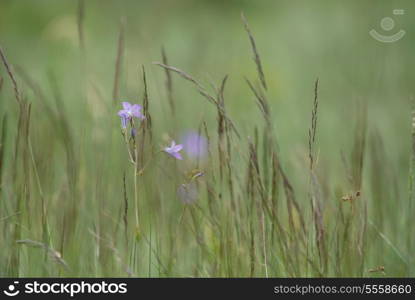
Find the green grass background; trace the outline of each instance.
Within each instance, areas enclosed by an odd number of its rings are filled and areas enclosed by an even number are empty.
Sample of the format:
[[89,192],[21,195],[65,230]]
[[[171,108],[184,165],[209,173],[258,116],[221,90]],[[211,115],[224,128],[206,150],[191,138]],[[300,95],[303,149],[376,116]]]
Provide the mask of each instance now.
[[[415,5],[412,1],[189,1],[127,1],[85,0],[84,32],[85,52],[80,51],[77,22],[78,1],[22,1],[0,0],[0,44],[15,71],[21,93],[32,105],[30,133],[34,161],[27,164],[30,168],[16,171],[23,176],[14,178],[14,145],[17,134],[18,107],[14,98],[12,86],[2,65],[0,72],[4,82],[0,95],[0,117],[7,115],[7,132],[0,199],[0,276],[128,276],[127,267],[136,276],[249,276],[249,251],[243,237],[224,253],[216,249],[226,238],[218,234],[198,215],[205,246],[201,247],[192,233],[190,214],[183,224],[178,223],[184,207],[174,192],[181,179],[174,179],[175,162],[161,155],[140,184],[144,239],[135,242],[132,177],[116,113],[120,106],[111,105],[120,18],[125,19],[125,51],[121,69],[119,99],[140,103],[142,93],[141,64],[146,68],[156,149],[166,144],[169,136],[177,139],[184,130],[197,129],[205,119],[214,144],[216,128],[216,109],[199,95],[192,85],[173,74],[174,95],[177,111],[175,119],[170,114],[164,86],[164,70],[151,63],[161,60],[161,46],[165,47],[170,64],[192,74],[207,86],[212,82],[218,85],[225,75],[230,75],[225,95],[228,114],[240,129],[243,139],[235,144],[235,170],[245,177],[248,137],[253,137],[255,127],[262,128],[263,122],[244,77],[254,80],[257,76],[249,41],[240,18],[241,10],[245,13],[257,43],[269,87],[268,94],[283,166],[292,183],[299,203],[309,216],[307,163],[308,137],[315,79],[320,79],[317,139],[318,164],[317,169],[324,192],[324,219],[331,233],[336,232],[336,214],[341,196],[354,191],[347,180],[347,171],[341,159],[342,151],[348,158],[352,150],[359,111],[367,106],[367,135],[363,173],[362,197],[368,205],[368,233],[363,272],[354,257],[337,262],[334,254],[338,246],[333,242],[327,248],[331,254],[330,267],[324,276],[382,276],[366,271],[383,265],[388,276],[413,276],[413,219],[408,191],[411,149],[411,115],[413,91],[415,43],[413,37]],[[21,228],[21,239],[43,241],[39,185],[33,170],[34,164],[38,170],[41,188],[48,207],[48,243],[61,254],[70,269],[63,268],[41,250],[25,245],[16,245],[13,234],[15,227]],[[279,250],[270,241],[268,249],[269,276],[318,276],[304,261],[299,262],[298,273],[289,271]],[[368,34],[372,28],[381,32],[380,19],[392,16],[396,23],[395,30],[404,29],[407,33],[401,41],[389,44],[377,42]],[[120,217],[123,206],[123,175],[126,171],[130,204],[128,242],[125,246]],[[26,190],[29,194],[20,210],[16,211],[20,183],[25,173],[30,178]],[[238,236],[238,229],[227,221],[228,205],[223,205],[219,218],[221,227]],[[42,90],[44,97],[38,97],[25,83],[18,70],[23,70]],[[261,261],[261,247],[258,241],[254,276],[265,276]],[[63,133],[60,109],[66,120],[71,140]],[[358,246],[350,242],[343,247],[344,258]],[[9,260],[16,251],[20,253],[18,270]],[[405,16],[393,16],[392,9],[405,9]],[[70,219],[72,206],[79,210],[78,219]],[[188,161],[179,166],[185,172],[193,167]],[[68,183],[71,171],[75,174],[75,188]],[[51,119],[44,105],[50,107],[58,119]],[[204,206],[207,198],[204,193],[198,201]],[[283,208],[279,213],[284,223],[287,216]],[[159,164],[169,169],[168,173],[160,172]],[[341,273],[336,273],[336,264],[343,266]],[[247,205],[240,187],[241,203]],[[171,243],[176,244],[173,256]],[[70,147],[73,157],[67,154]]]

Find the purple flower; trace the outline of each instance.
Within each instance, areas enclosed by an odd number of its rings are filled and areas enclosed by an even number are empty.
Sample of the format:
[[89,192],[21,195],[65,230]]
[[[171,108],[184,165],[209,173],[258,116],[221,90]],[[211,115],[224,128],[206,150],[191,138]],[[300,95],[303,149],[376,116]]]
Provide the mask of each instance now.
[[134,137],[135,137],[137,133],[137,129],[136,128],[132,128],[131,131],[131,136]]
[[140,105],[136,104],[131,104],[128,102],[122,102],[123,109],[119,111],[118,112],[118,116],[120,116],[121,120],[121,124],[122,128],[126,128],[127,124],[128,121],[135,117],[140,119],[144,119],[144,117],[142,113],[141,112],[142,107]]
[[206,156],[208,146],[206,138],[193,131],[191,131],[186,134],[185,135],[183,139],[184,151],[192,158],[202,157]]
[[172,156],[177,159],[181,160],[183,159],[180,153],[178,152],[181,151],[183,149],[183,145],[179,144],[177,146],[174,140],[171,142],[171,146],[169,147],[164,148],[164,151]]

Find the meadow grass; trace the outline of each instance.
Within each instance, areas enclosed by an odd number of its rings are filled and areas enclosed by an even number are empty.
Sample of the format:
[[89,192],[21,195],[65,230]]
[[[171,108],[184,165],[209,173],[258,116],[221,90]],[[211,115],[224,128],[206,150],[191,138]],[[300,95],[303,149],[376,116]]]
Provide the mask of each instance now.
[[[320,149],[319,140],[322,135],[329,134],[330,143],[341,145],[343,127],[322,128],[320,121],[326,111],[324,107],[328,101],[320,92],[328,82],[322,79],[301,83],[308,96],[304,102],[308,112],[300,139],[303,146],[298,153],[290,153],[283,144],[297,137],[278,122],[275,111],[284,111],[284,107],[271,101],[273,85],[267,76],[266,64],[271,58],[260,56],[265,43],[257,38],[246,17],[242,13],[240,25],[246,34],[245,64],[251,64],[257,71],[231,79],[245,86],[251,116],[239,118],[232,110],[236,101],[228,98],[229,75],[211,75],[211,80],[201,78],[172,63],[167,48],[160,45],[159,59],[135,66],[135,87],[125,86],[124,68],[127,63],[126,32],[128,24],[124,18],[120,20],[113,61],[106,61],[113,69],[108,96],[92,74],[85,32],[85,2],[80,0],[77,12],[77,28],[79,44],[79,78],[72,78],[62,87],[65,74],[53,69],[44,70],[46,77],[40,80],[25,66],[8,58],[13,49],[1,48],[0,91],[1,117],[0,156],[0,276],[175,277],[335,277],[414,276],[413,218],[415,195],[415,127],[401,138],[412,142],[412,148],[396,147],[399,157],[406,161],[403,166],[393,167],[381,130],[371,125],[368,115],[373,107],[363,100],[350,110],[348,123],[345,129],[351,138],[349,143],[336,149],[336,157]],[[194,157],[184,154],[184,160],[177,160],[162,151],[173,140],[179,141],[189,123],[194,133],[206,140],[206,154]],[[121,108],[121,100],[140,104],[145,119],[134,121],[135,134],[122,129],[117,113]],[[77,98],[75,104],[65,93],[68,87]],[[149,68],[160,77],[148,76]]]

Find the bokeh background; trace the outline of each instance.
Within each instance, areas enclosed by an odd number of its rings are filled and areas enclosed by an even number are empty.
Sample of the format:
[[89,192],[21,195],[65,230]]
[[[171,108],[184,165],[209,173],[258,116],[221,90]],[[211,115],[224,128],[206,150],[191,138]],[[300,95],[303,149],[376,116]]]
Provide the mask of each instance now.
[[[145,67],[149,84],[150,106],[158,145],[165,144],[166,136],[177,137],[185,130],[196,130],[203,119],[213,131],[216,125],[215,108],[199,95],[192,85],[173,74],[174,96],[177,109],[177,120],[172,122],[164,86],[164,70],[151,62],[161,61],[161,47],[165,48],[169,63],[193,75],[208,86],[211,82],[217,85],[225,75],[229,75],[226,96],[227,111],[247,140],[262,121],[244,77],[255,80],[256,70],[250,45],[240,17],[241,11],[245,14],[255,37],[269,87],[268,94],[281,154],[285,158],[286,171],[292,179],[299,198],[307,198],[307,177],[303,175],[307,157],[308,138],[315,80],[319,77],[318,153],[319,171],[325,180],[327,189],[339,192],[328,197],[335,203],[337,196],[348,191],[343,184],[347,175],[341,156],[352,149],[357,117],[362,110],[367,109],[367,134],[366,163],[370,165],[372,152],[380,140],[383,155],[380,169],[364,168],[365,180],[371,207],[382,206],[379,210],[371,210],[369,219],[381,229],[395,245],[406,240],[402,216],[408,204],[408,177],[411,146],[411,115],[415,74],[414,59],[415,2],[411,1],[309,1],[187,0],[165,1],[126,1],[92,0],[84,1],[82,30],[84,43],[82,48],[79,36],[79,2],[44,0],[30,1],[0,0],[0,44],[14,68],[22,94],[32,105],[32,141],[35,154],[39,159],[39,168],[46,172],[43,193],[58,203],[66,166],[64,149],[44,109],[44,104],[54,107],[57,94],[63,104],[70,129],[79,175],[79,189],[85,192],[82,197],[86,214],[95,214],[87,199],[104,199],[108,202],[115,201],[120,192],[125,154],[119,132],[119,122],[112,104],[114,76],[120,27],[124,27],[124,52],[120,74],[119,99],[138,103],[143,91],[141,67]],[[9,115],[9,141],[14,139],[18,108],[13,97],[12,86],[2,66],[0,74],[4,79],[3,92],[0,96],[0,115]],[[386,36],[405,29],[406,35],[396,43],[381,43],[368,34],[373,28]],[[386,252],[378,255],[390,255],[389,267],[394,275],[402,275],[401,259],[387,245],[382,248]],[[387,33],[379,26],[383,17],[393,17],[396,26]],[[42,101],[27,85],[24,75],[41,87],[44,96]],[[380,185],[384,187],[376,197],[370,186],[374,184],[373,175],[377,172],[381,174]],[[4,204],[0,217],[10,214],[10,206]],[[6,157],[4,172],[10,171],[11,159]],[[3,199],[7,199],[12,191],[3,186]],[[393,15],[393,9],[405,9],[405,15]],[[12,180],[6,173],[6,183]],[[27,268],[27,275],[35,275]],[[54,208],[59,214],[59,203]]]
[[[408,147],[409,140],[401,137],[407,135],[410,124],[408,120],[413,73],[411,55],[414,45],[410,34],[414,25],[411,16],[412,1],[335,1],[132,1],[86,1],[84,22],[87,74],[81,74],[76,1],[4,1],[0,3],[0,26],[1,42],[11,62],[20,66],[40,81],[46,79],[48,71],[58,74],[59,85],[69,109],[79,112],[85,108],[79,105],[79,82],[86,76],[90,84],[94,84],[104,99],[111,99],[120,19],[125,17],[125,59],[123,65],[120,97],[128,99],[137,96],[140,65],[146,65],[151,87],[153,105],[162,111],[165,104],[161,88],[164,72],[150,63],[160,60],[160,49],[164,45],[170,63],[203,80],[218,82],[226,73],[230,76],[228,98],[231,114],[241,120],[240,126],[248,129],[251,125],[248,121],[257,117],[248,88],[242,76],[250,78],[255,74],[255,66],[251,60],[250,46],[240,19],[241,10],[246,14],[256,38],[270,87],[270,99],[278,126],[285,134],[281,136],[281,147],[287,151],[303,144],[309,118],[314,80],[318,77],[321,82],[321,147],[329,147],[334,126],[339,129],[335,136],[341,136],[336,145],[340,150],[347,142],[347,129],[353,119],[356,103],[362,101],[370,104],[370,124],[381,129],[388,142],[386,147]],[[188,98],[189,88],[175,78],[177,101],[181,111],[198,119],[204,112],[200,105],[204,103],[194,91],[194,100]],[[388,15],[395,20],[395,32],[403,28],[408,33],[402,40],[390,44],[377,42],[368,33],[372,29],[387,35],[380,27],[380,20]],[[394,16],[391,12],[397,8],[405,9],[405,16]],[[187,126],[195,126],[190,117],[183,120]],[[325,155],[337,155],[336,151],[325,151]],[[399,164],[408,162],[403,158]],[[95,97],[90,90],[90,98]]]

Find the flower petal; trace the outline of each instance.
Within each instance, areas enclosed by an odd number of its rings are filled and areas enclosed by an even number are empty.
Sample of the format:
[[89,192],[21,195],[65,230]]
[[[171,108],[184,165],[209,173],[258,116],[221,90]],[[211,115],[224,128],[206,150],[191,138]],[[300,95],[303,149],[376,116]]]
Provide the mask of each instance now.
[[125,111],[126,109],[127,111],[131,109],[131,104],[128,102],[122,102],[122,105]]
[[126,118],[128,117],[128,113],[124,110],[121,110],[117,112],[118,116]]
[[170,154],[177,159],[182,160],[183,160],[183,159],[180,153],[177,152],[174,152]]
[[133,106],[132,104],[131,110],[131,114],[135,117],[142,119],[144,118],[143,114],[141,112],[142,107],[140,105],[136,104],[134,104]]
[[177,144],[179,145],[175,145],[173,148],[174,151],[177,152],[183,149],[183,145],[182,144]]
[[170,147],[165,147],[163,151],[169,154],[171,154],[172,151]]
[[127,126],[127,123],[128,119],[124,117],[121,117],[121,125],[124,130]]

